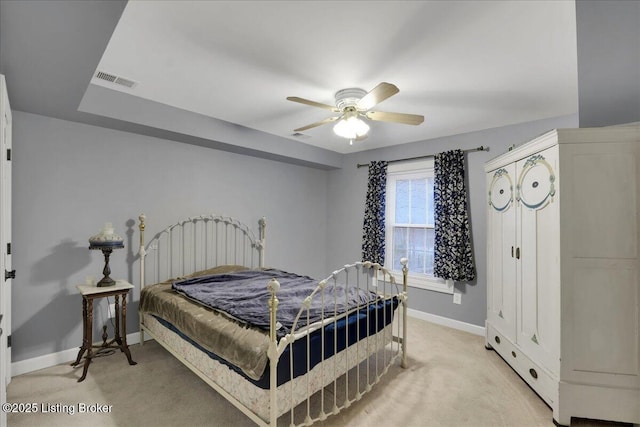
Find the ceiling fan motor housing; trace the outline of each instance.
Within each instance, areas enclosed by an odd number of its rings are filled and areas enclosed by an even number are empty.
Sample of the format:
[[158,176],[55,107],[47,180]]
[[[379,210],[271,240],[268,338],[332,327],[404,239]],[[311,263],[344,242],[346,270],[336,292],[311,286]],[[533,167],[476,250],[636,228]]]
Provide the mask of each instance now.
[[335,94],[336,106],[340,111],[344,111],[348,107],[356,107],[357,102],[367,94],[367,91],[359,88],[348,88],[340,90]]

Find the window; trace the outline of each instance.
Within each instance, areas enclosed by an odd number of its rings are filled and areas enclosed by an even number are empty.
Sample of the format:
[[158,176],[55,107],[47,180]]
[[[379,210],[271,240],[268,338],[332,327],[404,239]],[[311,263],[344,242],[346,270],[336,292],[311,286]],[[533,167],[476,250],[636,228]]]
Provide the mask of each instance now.
[[434,205],[433,188],[434,180],[433,159],[412,162],[407,162],[389,165],[387,172],[386,205],[386,246],[385,263],[387,268],[396,273],[397,278],[401,278],[401,270],[400,259],[406,257],[409,261],[409,286],[449,293],[453,293],[453,282],[440,279],[433,276],[434,253]]

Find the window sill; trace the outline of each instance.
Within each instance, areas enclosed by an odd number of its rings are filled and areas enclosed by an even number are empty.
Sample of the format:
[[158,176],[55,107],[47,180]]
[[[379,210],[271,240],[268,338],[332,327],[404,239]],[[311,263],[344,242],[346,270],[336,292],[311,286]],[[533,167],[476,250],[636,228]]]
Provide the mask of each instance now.
[[[428,277],[412,274],[408,274],[408,285],[409,287],[433,291],[449,294],[454,294],[454,280],[445,280],[432,277]],[[402,272],[391,272],[394,276],[397,284],[402,284]]]

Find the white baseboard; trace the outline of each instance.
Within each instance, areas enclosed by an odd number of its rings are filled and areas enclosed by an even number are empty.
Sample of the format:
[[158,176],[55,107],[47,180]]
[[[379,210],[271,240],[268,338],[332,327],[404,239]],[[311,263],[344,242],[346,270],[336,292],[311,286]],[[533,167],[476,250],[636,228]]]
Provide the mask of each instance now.
[[[71,363],[77,356],[80,347],[76,347],[71,349],[20,361],[11,363],[12,376],[16,376],[64,363]],[[481,336],[485,336],[485,328],[483,327],[439,316],[413,309],[408,309],[407,314],[411,317],[460,330]],[[127,344],[135,344],[139,342],[140,332],[135,332],[127,335]],[[145,341],[151,339],[146,334]],[[97,341],[96,345],[102,344]]]
[[415,318],[455,329],[463,331],[476,335],[485,336],[485,329],[484,327],[464,322],[444,317],[424,312],[409,308],[407,311],[408,316]]
[[[35,371],[57,365],[74,361],[77,356],[80,347],[75,347],[75,348],[20,361],[11,363],[11,372],[12,376],[15,376]],[[139,332],[134,332],[136,333],[127,334],[127,342],[129,345],[139,343],[140,336]],[[150,339],[147,334],[145,337],[145,341]],[[96,342],[95,345],[99,345],[103,342]]]

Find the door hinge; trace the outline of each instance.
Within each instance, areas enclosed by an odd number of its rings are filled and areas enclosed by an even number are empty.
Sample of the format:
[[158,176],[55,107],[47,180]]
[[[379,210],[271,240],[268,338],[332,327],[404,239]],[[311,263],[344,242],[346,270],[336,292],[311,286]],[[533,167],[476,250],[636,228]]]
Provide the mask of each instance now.
[[7,152],[6,157],[7,161],[11,161],[11,149],[7,149]]
[[10,255],[11,255],[11,251],[12,247],[11,248],[11,243],[7,243],[7,254]]
[[5,270],[5,281],[9,279],[15,279],[16,277],[16,270],[10,270],[12,271]]
[[12,345],[12,337],[10,334],[7,338],[7,347],[9,347],[9,349]]

